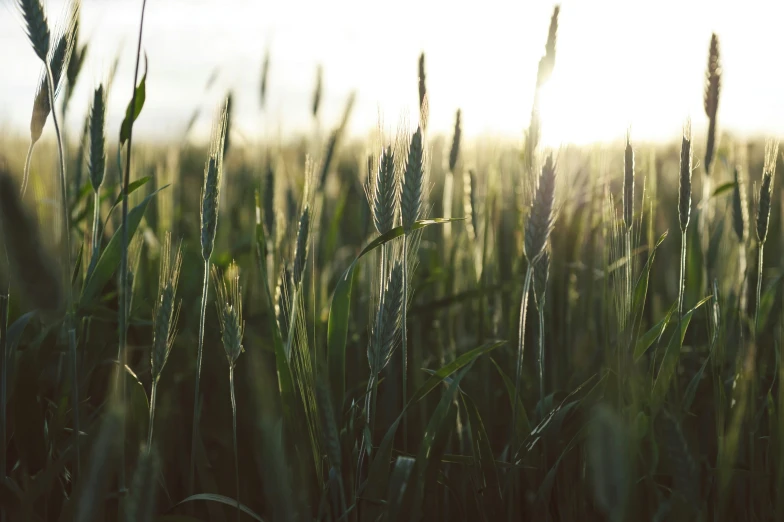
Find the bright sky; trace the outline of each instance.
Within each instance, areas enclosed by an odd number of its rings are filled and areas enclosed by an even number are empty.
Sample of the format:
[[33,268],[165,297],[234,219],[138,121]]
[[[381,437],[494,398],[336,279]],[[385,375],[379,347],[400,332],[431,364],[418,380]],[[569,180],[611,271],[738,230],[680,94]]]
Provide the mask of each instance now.
[[[351,89],[359,93],[350,129],[359,135],[375,127],[381,113],[387,128],[396,129],[398,120],[417,106],[417,58],[425,50],[432,129],[449,134],[457,107],[463,110],[463,132],[469,136],[489,134],[519,139],[529,119],[538,60],[543,53],[553,1],[336,0],[275,0],[148,0],[143,46],[150,60],[146,105],[135,129],[145,139],[179,137],[195,108],[204,110],[196,132],[205,135],[213,108],[228,88],[235,89],[237,129],[245,136],[296,132],[311,129],[310,106],[317,64],[324,65],[323,128],[335,124]],[[702,92],[710,35],[714,30],[720,37],[723,72],[719,119],[720,128],[747,135],[784,135],[784,106],[780,28],[784,15],[784,0],[709,1],[705,0],[562,0],[555,69],[544,102],[544,140],[551,145],[620,139],[630,125],[637,139],[670,139],[678,136],[686,117],[692,116],[696,133],[704,127]],[[93,44],[67,121],[72,133],[80,127],[92,86],[105,77],[116,53],[123,53],[110,104],[109,127],[117,130],[131,92],[133,57],[141,0],[83,0],[81,35]],[[27,132],[40,67],[26,38],[12,0],[0,0],[0,115],[0,131]],[[258,94],[262,57],[268,45],[271,51],[268,112],[261,113]],[[63,0],[47,0],[50,21],[62,14]],[[204,85],[217,67],[219,77],[208,91]]]

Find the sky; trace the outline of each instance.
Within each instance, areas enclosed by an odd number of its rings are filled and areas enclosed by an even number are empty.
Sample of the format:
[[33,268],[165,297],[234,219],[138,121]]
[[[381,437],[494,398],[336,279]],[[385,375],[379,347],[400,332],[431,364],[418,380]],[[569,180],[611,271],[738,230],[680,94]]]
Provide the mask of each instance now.
[[[208,135],[211,115],[228,89],[235,93],[235,128],[242,141],[289,136],[314,129],[310,108],[318,64],[323,67],[322,130],[336,125],[350,91],[358,93],[349,131],[360,136],[379,126],[393,132],[402,120],[416,121],[418,55],[425,51],[431,129],[450,135],[456,109],[461,108],[464,135],[521,138],[529,120],[538,61],[543,54],[553,1],[373,0],[286,0],[275,2],[252,0],[148,0],[143,43],[149,62],[146,104],[133,133],[143,140],[180,140],[194,110],[202,111],[193,135],[196,140]],[[719,34],[723,75],[718,117],[720,130],[747,137],[784,136],[784,107],[781,26],[784,15],[784,2],[777,0],[714,1],[700,0],[562,0],[555,69],[543,95],[543,142],[549,146],[620,140],[629,128],[638,140],[676,139],[688,117],[697,133],[707,126],[701,100],[711,32]],[[130,96],[141,0],[83,0],[81,35],[91,46],[67,119],[69,133],[79,132],[93,88],[105,78],[118,52],[120,64],[109,102],[108,128],[118,130]],[[0,131],[26,134],[41,68],[26,38],[14,0],[0,0],[0,85]],[[267,107],[261,111],[259,91],[261,64],[267,49],[271,55]],[[50,24],[62,17],[64,0],[46,1]],[[215,81],[207,88],[208,79],[217,71]]]

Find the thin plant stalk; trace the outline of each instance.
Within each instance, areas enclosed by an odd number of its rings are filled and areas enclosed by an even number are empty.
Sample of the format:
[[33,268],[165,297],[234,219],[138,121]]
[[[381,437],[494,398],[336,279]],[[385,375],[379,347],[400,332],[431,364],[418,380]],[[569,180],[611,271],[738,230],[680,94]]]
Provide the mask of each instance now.
[[[124,413],[125,395],[125,379],[124,362],[127,340],[128,304],[127,294],[129,290],[128,283],[128,249],[129,245],[128,222],[128,189],[130,182],[131,159],[132,155],[133,121],[132,118],[129,123],[125,170],[123,178],[122,203],[122,231],[119,304],[119,321],[118,370],[119,374],[118,383],[121,391],[120,396],[121,403]],[[142,0],[139,30],[138,36],[131,102],[131,107],[136,107],[136,97],[143,31],[145,10],[147,0]],[[124,495],[126,488],[126,480],[125,459],[121,457],[118,483],[120,494]],[[124,449],[125,427],[125,414],[123,413],[121,423],[120,447]],[[56,123],[54,110],[53,110],[53,119]],[[54,91],[50,87],[50,93]],[[63,191],[65,187],[63,182]]]
[[67,308],[65,320],[71,358],[72,373],[73,428],[76,435],[76,475],[80,475],[80,452],[79,435],[80,431],[79,422],[78,368],[73,312],[73,302],[72,289],[70,283],[70,231],[67,195],[65,158],[61,132],[56,113],[55,107],[55,85],[53,73],[49,63],[45,61],[50,106],[52,107],[52,118],[56,135],[60,165],[60,182],[62,215],[64,232],[63,241],[63,280],[66,288]]
[[[7,334],[9,303],[9,293],[0,294],[0,354],[2,364],[0,368],[0,472],[1,470],[0,479],[4,480],[6,472],[6,449],[7,423],[6,419],[7,383],[8,349]],[[2,516],[5,520],[5,509],[2,509]]]
[[533,262],[529,262],[526,272],[521,301],[518,335],[518,345],[516,366],[515,387],[515,398],[512,407],[512,422],[511,426],[512,432],[510,452],[510,458],[514,459],[516,433],[517,405],[520,394],[520,384],[523,362],[527,309],[527,305],[533,272]]
[[100,248],[99,230],[100,228],[100,199],[99,190],[94,190],[94,209],[93,216],[92,239],[92,254],[89,269],[90,273],[95,267],[99,258]]
[[158,381],[157,377],[152,383],[150,398],[149,418],[148,435],[146,448],[149,453],[150,450],[151,452],[154,421],[154,417],[156,404]]
[[759,311],[760,313],[761,296],[763,272],[764,248],[764,242],[760,242],[758,250],[757,284],[756,287],[756,305],[755,310],[754,333],[753,339],[756,341],[758,331],[760,326],[759,322],[760,316]]
[[745,243],[741,242],[738,247],[739,266],[738,267],[739,291],[739,307],[741,315],[745,315],[747,306],[746,307],[747,295],[747,256]]
[[[402,365],[401,369],[402,373],[402,403],[404,409],[407,402],[407,374],[408,362],[407,339],[407,313],[408,291],[408,233],[404,233],[402,254],[403,258],[402,273],[402,287],[403,297],[401,305],[401,337]],[[408,432],[407,413],[406,409],[403,418],[403,446],[404,452],[407,452],[407,436]]]
[[234,371],[235,365],[232,363],[229,368],[229,377],[231,401],[233,424],[233,443],[234,463],[235,475],[236,495],[237,521],[239,522],[241,513],[240,504],[240,489],[238,465],[237,427],[237,413],[235,392],[234,379]]
[[545,328],[544,306],[539,306],[538,309],[539,331],[538,362],[539,369],[540,401],[540,406],[542,418],[543,420],[545,413],[544,407],[545,391],[545,354],[544,350],[545,344]]
[[196,447],[199,424],[199,415],[200,411],[199,406],[200,380],[205,325],[206,307],[208,296],[208,288],[210,268],[210,260],[204,260],[204,271],[200,310],[199,329],[196,368],[196,374],[194,400],[194,406],[192,432],[191,455],[191,464],[189,488],[189,492],[193,495],[195,482],[195,469]]
[[678,309],[679,323],[680,328],[680,320],[683,315],[683,308],[685,284],[686,247],[687,238],[685,229],[681,234],[680,270],[679,277]]

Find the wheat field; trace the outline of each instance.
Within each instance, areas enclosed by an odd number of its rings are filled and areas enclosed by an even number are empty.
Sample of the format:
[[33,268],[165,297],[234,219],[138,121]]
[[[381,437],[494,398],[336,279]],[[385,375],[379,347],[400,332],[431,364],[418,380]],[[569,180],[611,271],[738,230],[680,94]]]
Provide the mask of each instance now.
[[[0,421],[0,515],[3,521],[305,521],[533,520],[542,521],[784,520],[784,293],[782,185],[775,178],[784,160],[775,137],[741,140],[721,126],[722,67],[720,33],[705,41],[703,113],[672,123],[683,130],[674,142],[637,141],[632,127],[618,143],[553,147],[543,142],[540,98],[557,66],[560,6],[551,10],[529,111],[516,141],[469,139],[459,107],[450,133],[431,132],[426,52],[411,57],[410,92],[418,95],[417,116],[360,138],[348,131],[355,95],[347,92],[339,119],[324,119],[322,68],[318,69],[310,105],[315,130],[296,139],[251,139],[238,130],[235,95],[230,91],[206,118],[212,127],[206,144],[179,138],[167,143],[135,138],[134,122],[145,117],[147,65],[143,0],[136,42],[125,52],[135,65],[134,90],[120,127],[107,120],[107,99],[132,91],[116,84],[111,70],[89,87],[90,103],[79,132],[64,125],[75,86],[92,81],[82,71],[91,40],[80,31],[81,1],[68,0],[62,14],[48,9],[42,0],[13,0],[13,9],[42,72],[33,99],[29,133],[0,134]],[[261,107],[275,78],[267,56],[259,56]]]

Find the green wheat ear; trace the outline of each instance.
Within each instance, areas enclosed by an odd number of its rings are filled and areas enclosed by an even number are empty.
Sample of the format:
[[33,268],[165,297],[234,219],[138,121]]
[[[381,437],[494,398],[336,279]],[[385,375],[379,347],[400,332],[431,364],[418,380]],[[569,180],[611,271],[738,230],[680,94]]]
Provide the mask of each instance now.
[[374,325],[371,342],[368,347],[368,357],[371,374],[377,375],[386,367],[400,340],[401,311],[403,303],[403,265],[401,261],[396,261],[381,294],[378,311],[378,323]]
[[304,273],[307,257],[311,217],[310,207],[306,204],[300,217],[296,241],[295,250],[293,272],[293,283],[295,288],[298,286],[302,279]]
[[634,205],[634,151],[631,145],[630,136],[627,136],[624,159],[624,174],[623,197],[623,207],[624,223],[627,230],[631,229],[633,223]]
[[18,0],[17,6],[21,13],[24,20],[26,33],[36,54],[41,61],[46,61],[50,43],[50,30],[48,25],[44,8],[40,0]]
[[691,137],[691,123],[687,122],[683,132],[680,159],[679,194],[679,221],[681,232],[684,233],[688,227],[690,218],[691,206],[692,180],[692,160]]
[[240,355],[244,350],[242,345],[245,325],[242,310],[242,289],[239,282],[239,268],[233,261],[228,270],[228,286],[224,276],[214,265],[212,269],[212,278],[216,293],[216,304],[218,312],[222,343],[230,365],[234,366]]
[[765,161],[759,195],[757,213],[757,221],[756,226],[757,238],[760,244],[766,243],[770,216],[772,192],[773,178],[774,178],[778,144],[771,141],[766,142],[765,157]]
[[420,219],[423,210],[424,196],[424,152],[422,128],[418,127],[412,136],[410,142],[407,161],[404,174],[401,204],[402,223],[406,231],[410,230],[416,220]]
[[719,45],[718,36],[714,33],[711,37],[705,83],[704,102],[704,110],[709,120],[709,124],[705,157],[705,172],[710,174],[714,155],[716,136],[716,118],[719,100],[721,77],[721,70],[719,54]]
[[449,170],[454,172],[458,159],[460,150],[461,136],[462,132],[461,125],[461,111],[459,108],[456,113],[455,120],[452,143],[451,145],[449,157]]
[[374,225],[379,234],[383,234],[391,230],[394,226],[398,204],[400,196],[395,171],[394,155],[391,146],[383,149],[379,162],[377,172],[368,191],[368,195],[370,200],[371,210]]
[[530,263],[535,263],[544,250],[554,223],[554,205],[556,170],[551,154],[546,160],[542,168],[531,209],[525,226],[524,253]]
[[106,168],[105,137],[105,127],[106,99],[103,85],[101,84],[95,90],[90,114],[89,133],[89,142],[90,148],[88,162],[91,183],[94,191],[98,192],[103,182]]

